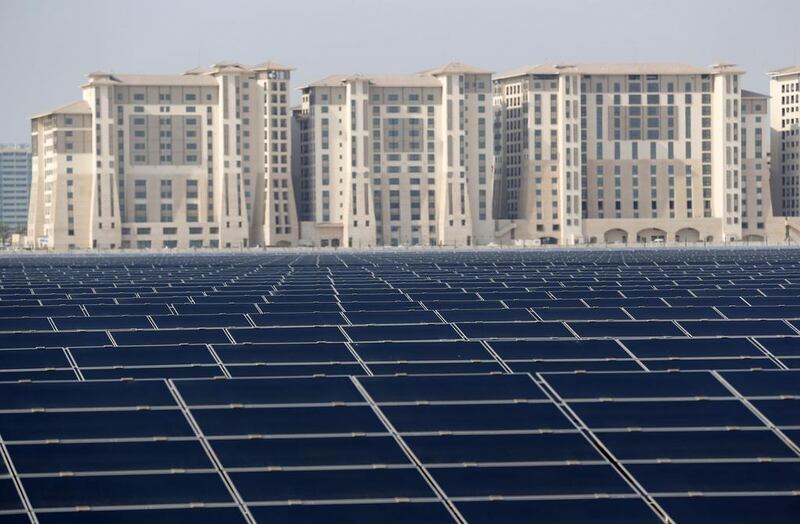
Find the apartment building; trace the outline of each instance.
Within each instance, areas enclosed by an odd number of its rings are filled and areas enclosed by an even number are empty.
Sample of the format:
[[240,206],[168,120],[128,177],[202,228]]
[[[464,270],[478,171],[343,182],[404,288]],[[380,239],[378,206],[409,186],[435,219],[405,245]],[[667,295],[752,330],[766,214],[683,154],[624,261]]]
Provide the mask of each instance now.
[[295,181],[302,242],[310,245],[363,247],[411,245],[465,246],[490,243],[494,238],[493,210],[491,73],[468,65],[453,63],[412,75],[334,75],[302,87],[302,107],[294,112],[296,157]]
[[227,62],[174,75],[137,75],[94,72],[82,87],[82,100],[32,118],[33,177],[28,236],[29,243],[46,248],[146,248],[243,247],[257,245],[291,245],[297,242],[298,232],[291,173],[290,68],[270,62],[251,67]]
[[29,145],[7,144],[0,144],[0,223],[11,231],[17,230],[26,226],[27,219],[31,177],[31,149]]
[[771,131],[771,167],[773,187],[773,204],[776,215],[795,217],[800,216],[800,66],[792,66],[769,72],[771,107],[770,111]]
[[506,224],[498,228],[501,239],[526,239],[558,244],[651,241],[726,241],[742,239],[741,200],[741,70],[727,63],[705,68],[677,64],[585,64],[577,65],[542,65],[522,68],[494,77],[495,138],[498,217]]
[[742,116],[741,133],[741,210],[742,240],[768,240],[767,223],[772,217],[772,193],[774,189],[770,183],[770,135],[769,96],[742,89],[741,96],[741,112]]

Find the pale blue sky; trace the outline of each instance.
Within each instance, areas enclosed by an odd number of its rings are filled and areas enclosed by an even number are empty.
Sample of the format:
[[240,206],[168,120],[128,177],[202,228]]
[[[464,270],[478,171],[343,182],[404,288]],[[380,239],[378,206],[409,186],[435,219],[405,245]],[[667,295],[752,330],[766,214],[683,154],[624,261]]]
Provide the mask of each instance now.
[[0,0],[0,142],[29,142],[29,116],[80,98],[79,86],[87,73],[98,69],[116,72],[178,72],[224,60],[255,63],[269,59],[296,67],[294,86],[337,72],[387,73],[416,71],[451,61],[461,61],[496,71],[545,62],[683,62],[701,66],[722,61],[735,62],[748,71],[743,83],[747,89],[767,90],[767,70],[800,63],[799,0],[666,0],[660,1],[638,0],[307,0],[301,1],[189,0]]

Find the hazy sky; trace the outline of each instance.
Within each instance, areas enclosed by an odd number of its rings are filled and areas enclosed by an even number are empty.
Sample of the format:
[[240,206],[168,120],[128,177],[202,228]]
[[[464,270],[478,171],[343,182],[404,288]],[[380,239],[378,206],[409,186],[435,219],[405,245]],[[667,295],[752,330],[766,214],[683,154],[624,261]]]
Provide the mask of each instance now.
[[294,86],[337,72],[370,73],[413,72],[451,61],[460,61],[500,72],[519,66],[547,62],[682,62],[699,65],[733,61],[748,71],[743,86],[753,90],[767,90],[767,70],[800,63],[800,1],[796,0],[546,0],[284,0],[277,2],[266,0],[0,0],[0,142],[29,142],[29,116],[81,98],[79,88],[88,72],[100,69],[115,72],[178,72],[224,60],[253,64],[269,59],[295,67]]

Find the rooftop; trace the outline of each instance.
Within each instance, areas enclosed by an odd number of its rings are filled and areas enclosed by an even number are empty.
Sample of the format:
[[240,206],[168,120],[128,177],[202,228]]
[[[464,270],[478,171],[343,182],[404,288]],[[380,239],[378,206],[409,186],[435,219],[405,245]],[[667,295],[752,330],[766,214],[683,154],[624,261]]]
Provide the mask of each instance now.
[[61,114],[91,114],[91,109],[89,105],[86,101],[81,100],[79,101],[73,102],[43,113],[35,115],[31,118],[37,118],[50,115]]
[[770,96],[765,94],[755,92],[747,90],[742,89],[741,92],[741,97],[744,98],[770,98]]
[[361,80],[366,81],[377,87],[440,87],[441,83],[432,76],[423,74],[403,75],[368,75],[352,74],[350,75],[340,74],[338,75],[332,75],[308,84],[303,87],[339,87],[348,82]]
[[438,75],[443,74],[490,74],[493,72],[458,62],[452,62],[438,67],[420,72],[420,74]]
[[699,67],[686,64],[672,63],[617,63],[615,64],[542,64],[530,66],[524,66],[495,76],[496,79],[510,78],[523,75],[538,74],[558,74],[566,72],[588,75],[642,75],[646,74],[663,75],[698,74],[710,74],[722,68],[731,68],[733,64],[726,64],[715,67]]
[[790,66],[778,69],[769,72],[768,74],[773,77],[777,77],[782,76],[796,74],[800,73],[800,66]]

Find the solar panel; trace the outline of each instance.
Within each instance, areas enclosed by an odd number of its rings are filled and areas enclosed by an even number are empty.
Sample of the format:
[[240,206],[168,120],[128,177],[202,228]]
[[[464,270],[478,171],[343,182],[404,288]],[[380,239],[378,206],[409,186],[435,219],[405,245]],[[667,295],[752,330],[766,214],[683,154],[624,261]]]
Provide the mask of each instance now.
[[321,438],[268,439],[264,438],[232,439],[213,440],[212,445],[217,457],[226,468],[245,468],[335,466],[357,465],[362,466],[409,465],[409,460],[392,436],[384,435],[364,435]]
[[386,524],[399,524],[412,522],[419,523],[449,523],[454,521],[447,511],[444,505],[438,502],[412,502],[400,498],[396,502],[344,504],[326,504],[279,506],[256,506],[252,508],[252,512],[259,522],[293,522],[302,523],[325,522],[380,522]]
[[239,508],[233,507],[214,507],[210,508],[202,507],[155,509],[142,507],[131,509],[123,509],[61,512],[43,512],[38,514],[38,521],[42,523],[57,524],[103,524],[109,522],[124,524],[140,522],[144,519],[151,524],[172,524],[178,522],[188,522],[200,524],[223,524],[234,523],[241,524],[246,522]]
[[327,522],[602,522],[783,521],[797,499],[800,413],[800,369],[799,263],[796,249],[484,250],[194,253],[161,255],[99,254],[11,257],[0,261],[0,433],[14,472],[0,458],[0,513],[3,521],[30,520],[14,483],[25,488],[39,522],[244,522],[246,513],[256,521]]
[[614,524],[622,522],[653,523],[663,522],[647,506],[645,502],[637,498],[566,498],[553,500],[507,500],[479,501],[459,501],[456,506],[469,522],[490,524],[501,522],[508,524],[520,524],[532,522],[546,522],[556,516],[559,522],[570,523],[582,523],[589,517],[593,523]]

